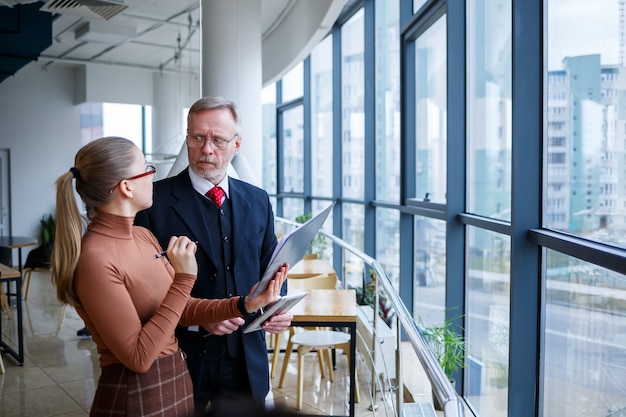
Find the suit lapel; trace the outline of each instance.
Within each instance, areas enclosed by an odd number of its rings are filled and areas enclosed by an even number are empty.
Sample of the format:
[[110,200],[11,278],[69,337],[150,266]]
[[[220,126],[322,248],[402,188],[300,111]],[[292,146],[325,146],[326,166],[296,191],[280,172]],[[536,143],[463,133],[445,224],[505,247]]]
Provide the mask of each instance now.
[[[198,241],[199,250],[204,252],[214,267],[216,266],[212,260],[217,259],[215,251],[209,235],[211,232],[208,227],[201,205],[198,198],[189,198],[189,196],[200,197],[193,187],[187,169],[177,176],[172,191],[172,195],[176,201],[171,207],[178,215],[189,231],[190,235],[189,237]],[[209,230],[209,233],[196,232],[205,230]]]
[[232,224],[234,248],[233,255],[236,264],[237,262],[237,258],[236,254],[241,253],[241,245],[246,241],[248,234],[248,220],[254,215],[251,204],[246,198],[240,183],[230,178],[229,179],[229,191],[233,220]]

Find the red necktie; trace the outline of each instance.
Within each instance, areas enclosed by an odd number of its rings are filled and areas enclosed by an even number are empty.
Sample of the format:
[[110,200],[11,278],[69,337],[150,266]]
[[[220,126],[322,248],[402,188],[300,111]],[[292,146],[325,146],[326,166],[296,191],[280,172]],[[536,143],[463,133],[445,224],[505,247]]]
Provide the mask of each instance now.
[[223,198],[225,194],[224,190],[220,187],[218,186],[214,186],[216,187],[211,188],[206,194],[208,198],[212,200],[218,207],[221,207],[223,199]]

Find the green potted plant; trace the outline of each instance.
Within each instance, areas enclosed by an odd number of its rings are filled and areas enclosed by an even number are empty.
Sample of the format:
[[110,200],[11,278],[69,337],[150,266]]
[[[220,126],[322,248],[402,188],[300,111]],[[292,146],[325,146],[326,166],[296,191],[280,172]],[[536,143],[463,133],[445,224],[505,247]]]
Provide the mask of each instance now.
[[[465,367],[465,344],[464,337],[456,331],[456,327],[452,319],[446,319],[442,325],[426,327],[422,328],[421,332],[426,342],[431,349],[437,361],[452,384],[454,383],[453,375],[456,371]],[[439,404],[437,398],[433,393],[433,399],[436,410],[442,410],[442,404]]]
[[49,214],[44,216],[40,219],[41,231],[40,235],[41,239],[41,244],[45,245],[54,242],[56,227],[56,220],[55,215]]
[[40,221],[40,245],[36,248],[29,252],[24,267],[27,268],[49,268],[50,264],[51,256],[54,243],[56,227],[56,219],[53,214],[43,215]]

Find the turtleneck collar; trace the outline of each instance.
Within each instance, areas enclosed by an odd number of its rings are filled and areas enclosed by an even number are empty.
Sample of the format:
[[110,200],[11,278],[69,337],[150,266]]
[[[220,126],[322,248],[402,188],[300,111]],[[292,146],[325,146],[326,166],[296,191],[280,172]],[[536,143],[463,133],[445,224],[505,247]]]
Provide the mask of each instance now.
[[134,221],[134,217],[126,217],[104,212],[97,212],[88,227],[88,231],[91,232],[96,233],[115,238],[126,239],[132,239],[132,229]]

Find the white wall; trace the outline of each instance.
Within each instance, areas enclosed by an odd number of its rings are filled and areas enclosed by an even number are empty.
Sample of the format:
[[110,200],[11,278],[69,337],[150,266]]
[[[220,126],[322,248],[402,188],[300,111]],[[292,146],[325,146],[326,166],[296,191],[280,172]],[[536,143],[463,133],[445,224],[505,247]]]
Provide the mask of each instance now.
[[[55,188],[54,183],[57,177],[72,166],[74,154],[80,146],[79,117],[79,107],[74,104],[74,70],[54,66],[43,71],[40,64],[34,63],[22,68],[17,74],[0,83],[0,148],[8,148],[10,152],[10,176],[11,198],[10,210],[12,235],[39,237],[39,220],[43,215],[55,212]],[[17,263],[16,254],[13,263]]]
[[[92,101],[101,101],[153,105],[153,137],[156,142],[169,140],[178,134],[182,109],[191,105],[199,96],[199,81],[192,76],[153,74],[146,71],[139,77],[150,81],[139,83],[137,70],[130,70],[91,68],[88,72],[82,68],[59,64],[53,64],[44,70],[41,62],[34,62],[21,69],[17,74],[0,83],[0,148],[10,149],[11,227],[13,235],[39,237],[39,220],[43,215],[55,212],[55,180],[72,166],[75,154],[81,146],[80,133],[80,117],[78,99],[87,97]],[[17,251],[15,251],[13,264],[17,264]],[[31,248],[24,248],[24,259]]]

